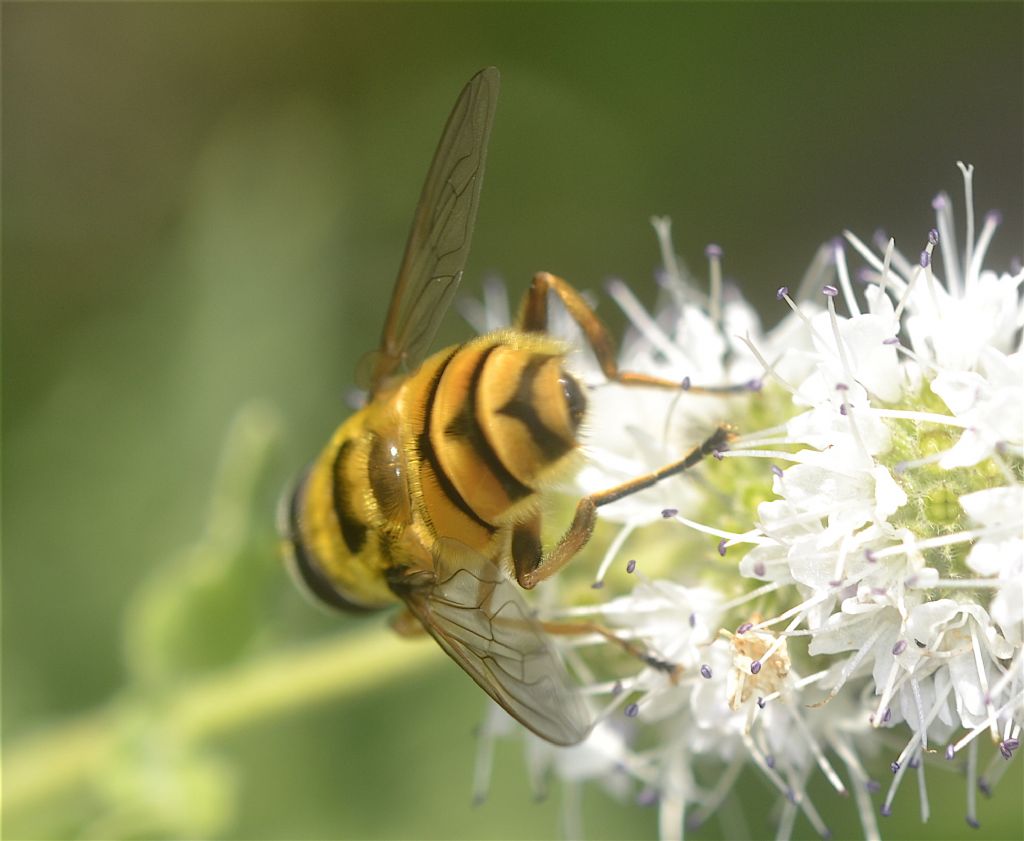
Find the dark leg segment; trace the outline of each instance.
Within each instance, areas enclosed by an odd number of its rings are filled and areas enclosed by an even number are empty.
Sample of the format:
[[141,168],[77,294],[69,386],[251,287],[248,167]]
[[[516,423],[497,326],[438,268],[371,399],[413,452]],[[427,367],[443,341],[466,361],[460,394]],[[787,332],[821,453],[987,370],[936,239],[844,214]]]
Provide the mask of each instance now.
[[[532,552],[528,555],[516,553],[517,541],[513,535],[513,557],[518,583],[526,589],[530,589],[557,572],[569,562],[589,541],[595,526],[597,508],[649,487],[666,478],[683,472],[697,465],[707,456],[726,449],[732,433],[728,426],[720,426],[710,437],[680,460],[664,466],[653,472],[608,489],[580,499],[570,526],[555,546],[546,555],[539,551]],[[536,526],[539,531],[539,517]],[[540,546],[539,539],[535,545]]]
[[[540,541],[540,517],[516,527],[512,539],[512,553],[517,580],[522,587],[529,589],[559,571],[587,544],[594,530],[597,508],[649,487],[664,479],[690,469],[714,452],[726,449],[733,431],[724,424],[682,459],[664,466],[653,472],[579,500],[571,525],[553,548],[544,554]],[[517,319],[517,328],[527,332],[545,332],[548,327],[548,293],[555,293],[583,333],[607,379],[621,384],[714,393],[744,390],[749,386],[703,389],[691,387],[687,381],[682,383],[639,373],[619,371],[610,334],[580,294],[564,280],[547,272],[540,272],[534,275],[531,287],[524,300]]]
[[565,280],[547,272],[539,272],[534,275],[532,283],[517,318],[517,328],[526,332],[546,332],[548,327],[548,292],[556,294],[569,314],[582,330],[604,374],[609,380],[629,385],[638,385],[675,390],[683,390],[698,394],[726,394],[747,391],[752,387],[750,383],[734,385],[708,387],[692,385],[687,378],[681,382],[652,376],[646,374],[619,370],[615,355],[615,350],[609,332],[580,294]]

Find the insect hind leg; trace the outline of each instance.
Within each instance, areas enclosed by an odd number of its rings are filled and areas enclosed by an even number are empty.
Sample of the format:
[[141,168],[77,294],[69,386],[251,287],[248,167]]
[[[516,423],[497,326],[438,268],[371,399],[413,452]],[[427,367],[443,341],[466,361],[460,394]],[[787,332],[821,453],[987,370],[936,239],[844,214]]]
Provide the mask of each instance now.
[[675,683],[682,673],[682,666],[654,654],[645,646],[633,640],[623,637],[601,624],[593,621],[576,622],[545,621],[540,624],[547,634],[579,636],[596,633],[610,643],[620,648],[629,655],[643,662],[650,667],[667,675]]

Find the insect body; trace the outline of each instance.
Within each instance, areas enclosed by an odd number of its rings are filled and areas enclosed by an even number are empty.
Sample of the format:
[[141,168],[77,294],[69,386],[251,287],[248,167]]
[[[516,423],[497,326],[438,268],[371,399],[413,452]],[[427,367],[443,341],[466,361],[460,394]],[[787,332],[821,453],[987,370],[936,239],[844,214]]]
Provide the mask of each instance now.
[[581,328],[607,377],[622,383],[677,389],[679,384],[617,370],[608,333],[578,293],[566,282],[548,273],[537,274],[514,327],[484,335],[426,357],[428,346],[461,278],[475,216],[498,85],[498,72],[492,67],[478,73],[462,91],[443,134],[420,199],[378,351],[369,360],[369,399],[366,406],[341,425],[292,493],[285,512],[285,551],[293,575],[320,600],[343,610],[377,610],[401,601],[407,609],[395,627],[425,629],[493,699],[537,735],[562,746],[580,741],[590,729],[589,716],[540,623],[532,616],[510,576],[529,589],[564,566],[590,538],[598,507],[689,468],[727,441],[724,427],[680,461],[579,502],[572,524],[555,547],[545,552],[540,539],[542,491],[572,471],[579,461],[579,431],[586,409],[585,389],[563,366],[569,347],[547,334],[547,298],[554,293]]

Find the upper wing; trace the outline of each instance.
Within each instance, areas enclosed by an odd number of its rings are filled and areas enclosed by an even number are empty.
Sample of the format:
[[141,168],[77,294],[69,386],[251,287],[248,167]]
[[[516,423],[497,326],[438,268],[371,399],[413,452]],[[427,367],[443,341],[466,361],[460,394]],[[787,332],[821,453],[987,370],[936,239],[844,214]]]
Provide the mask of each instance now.
[[401,365],[412,369],[424,358],[440,321],[457,289],[469,251],[482,181],[487,148],[499,87],[499,72],[490,66],[478,72],[466,85],[456,102],[443,132],[421,194],[392,297],[379,349],[372,359],[369,385],[371,394]]
[[412,612],[449,655],[508,713],[543,739],[558,745],[572,745],[581,741],[591,728],[590,714],[544,631],[532,616],[515,585],[488,559],[451,540],[440,540],[440,554],[457,553],[458,564],[448,564],[442,556],[437,566],[450,569],[430,578],[430,583],[417,585],[415,577],[392,584]]

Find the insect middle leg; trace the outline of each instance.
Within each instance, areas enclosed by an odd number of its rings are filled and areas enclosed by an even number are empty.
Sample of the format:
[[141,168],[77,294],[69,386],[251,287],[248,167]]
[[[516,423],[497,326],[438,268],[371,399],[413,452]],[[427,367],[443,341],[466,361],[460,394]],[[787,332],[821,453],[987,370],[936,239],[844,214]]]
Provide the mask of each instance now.
[[512,556],[518,584],[528,590],[560,570],[586,545],[592,535],[596,522],[598,508],[649,487],[664,479],[681,473],[697,465],[707,456],[726,449],[733,431],[727,426],[721,425],[704,442],[694,448],[682,458],[649,473],[591,495],[581,498],[577,504],[571,524],[553,548],[545,553],[540,542],[540,516],[515,527],[512,537]]
[[[595,528],[597,508],[651,486],[664,479],[692,468],[714,452],[726,449],[732,433],[728,426],[721,425],[706,440],[683,457],[652,472],[583,498],[578,502],[571,524],[555,546],[545,554],[541,545],[539,516],[516,527],[512,537],[512,554],[517,580],[522,587],[529,589],[559,571],[587,544]],[[517,318],[517,328],[526,331],[546,332],[548,324],[548,292],[557,295],[574,321],[579,325],[603,372],[609,380],[631,386],[643,386],[677,390],[688,387],[682,383],[641,373],[622,371],[618,367],[610,334],[580,294],[565,280],[546,272],[538,272],[535,276]],[[703,389],[691,388],[696,393],[746,390],[745,386]]]

